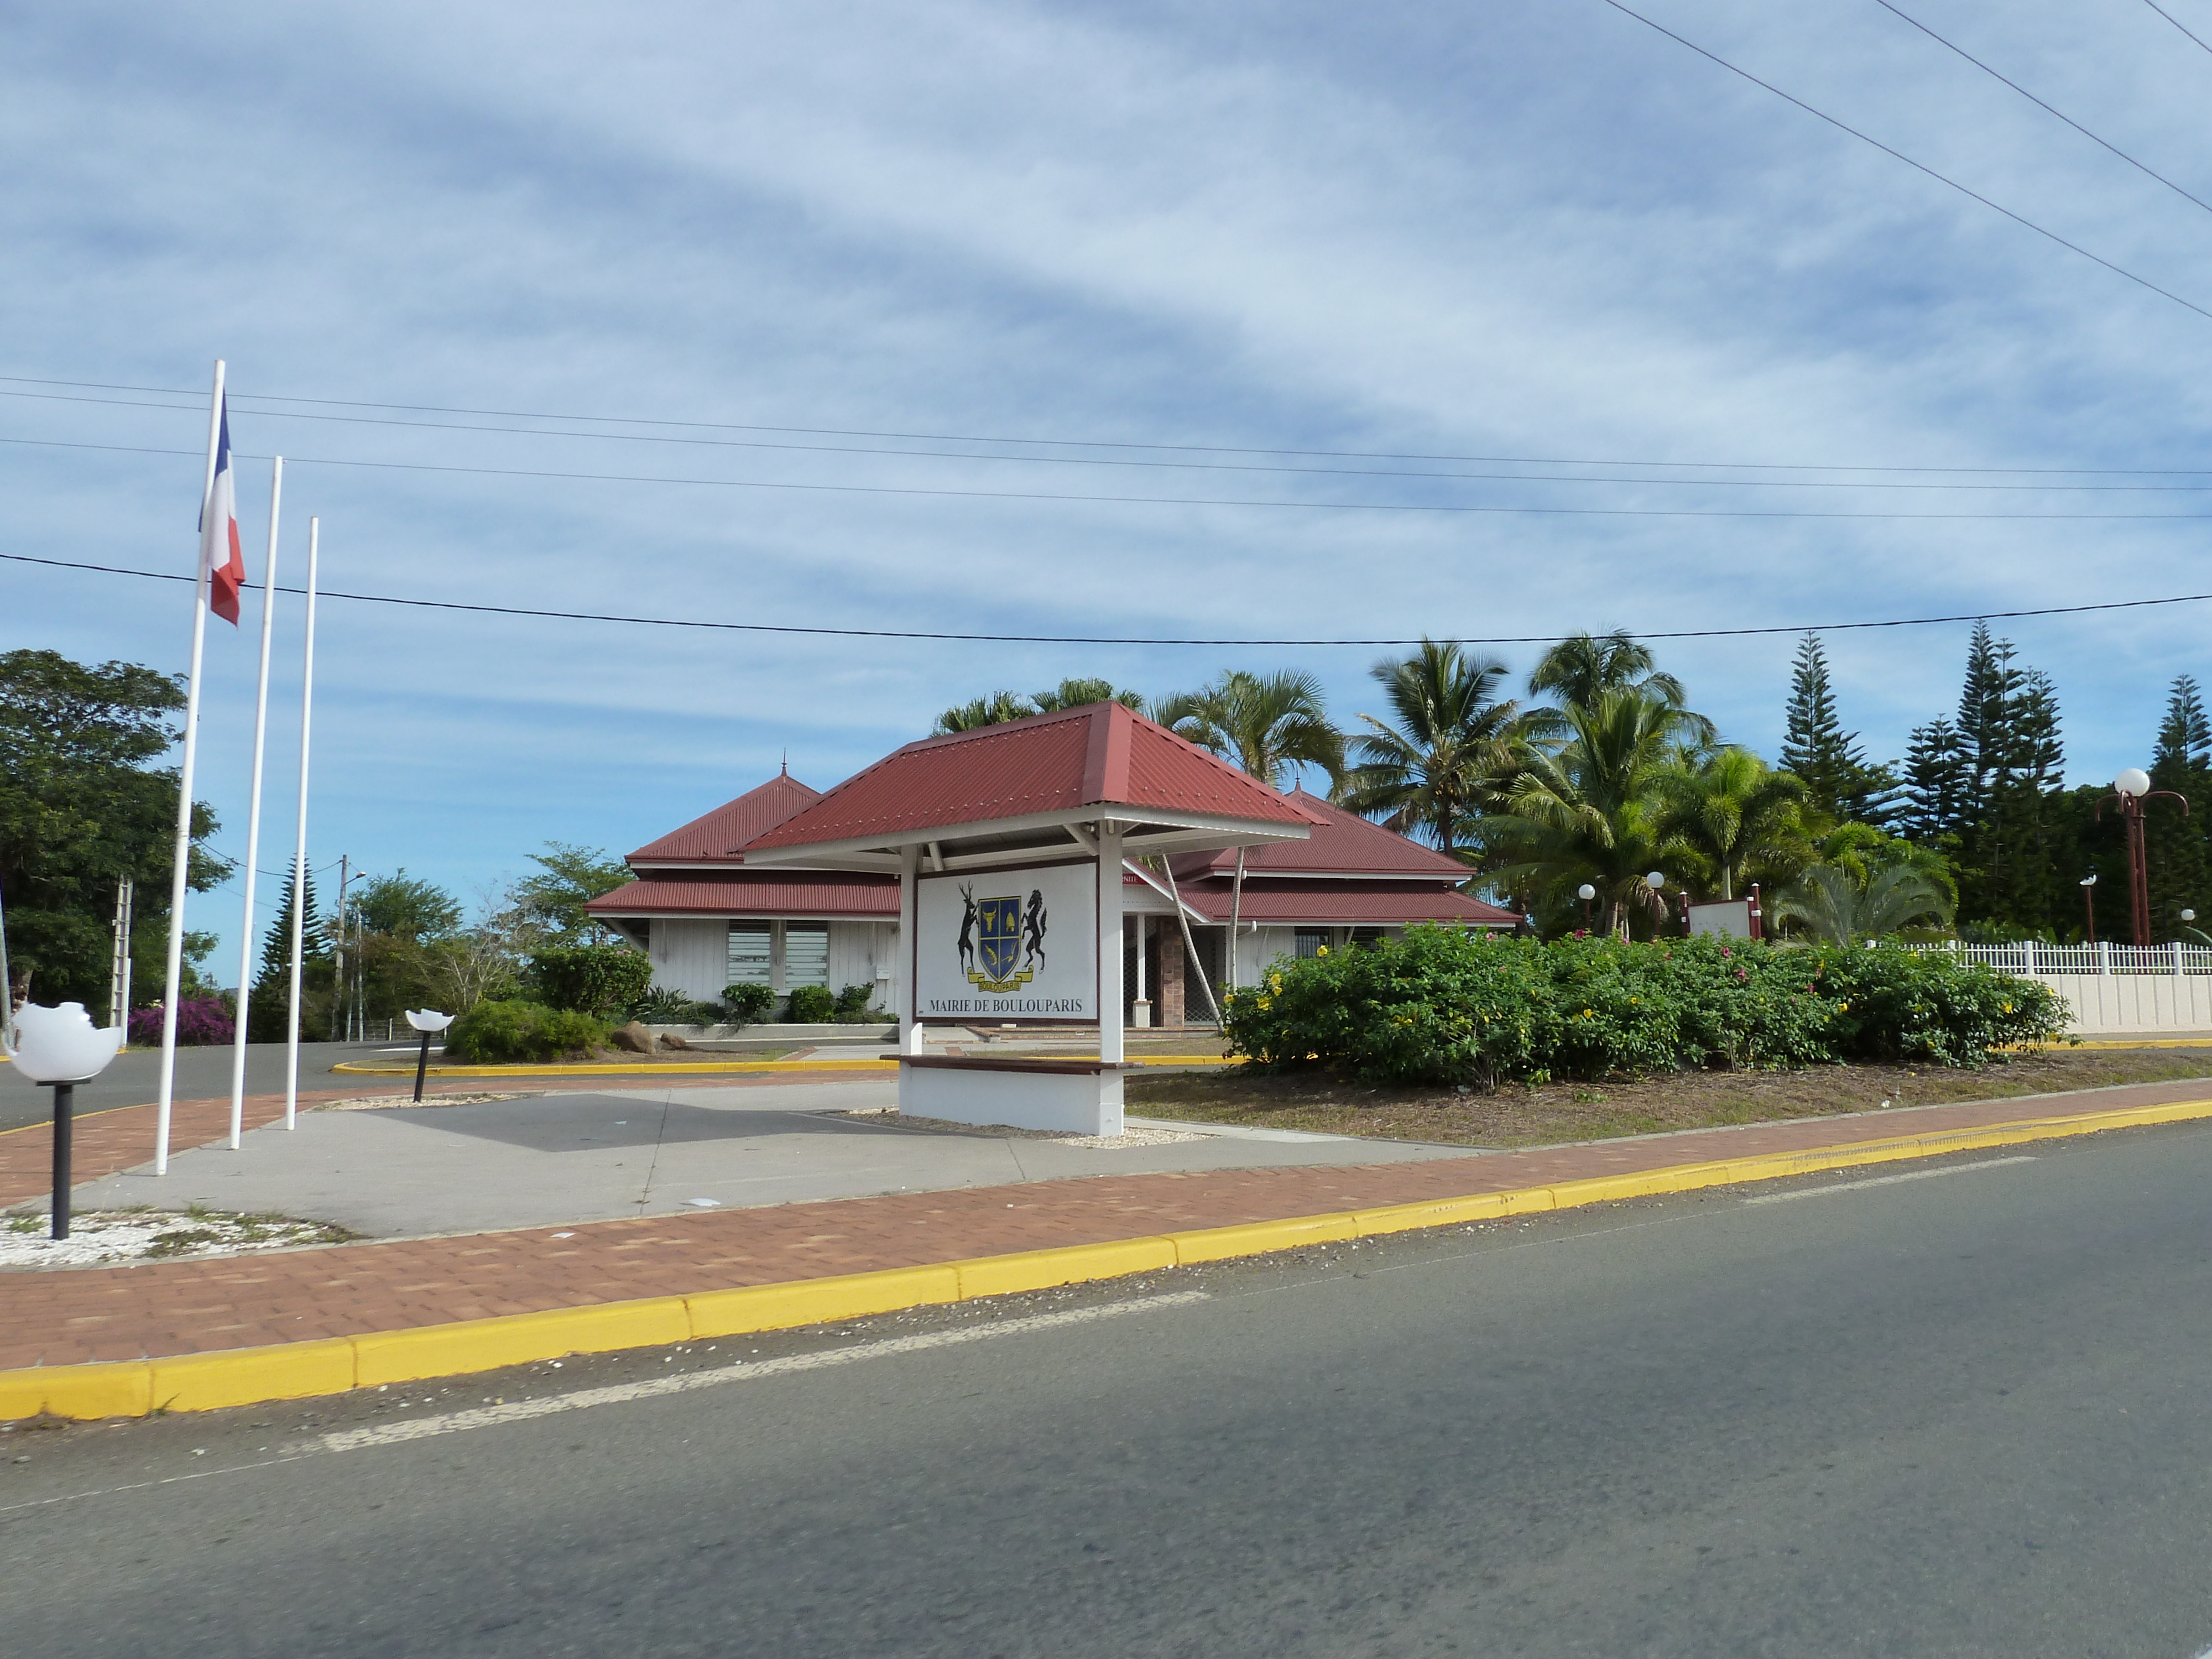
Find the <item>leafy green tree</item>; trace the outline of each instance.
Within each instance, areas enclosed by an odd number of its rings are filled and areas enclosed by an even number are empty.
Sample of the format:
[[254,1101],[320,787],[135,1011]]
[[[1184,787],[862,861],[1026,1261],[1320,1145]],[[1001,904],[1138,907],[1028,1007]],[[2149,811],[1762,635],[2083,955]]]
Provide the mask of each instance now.
[[1498,803],[1505,782],[1520,764],[1524,747],[1520,705],[1495,696],[1509,671],[1494,657],[1468,657],[1456,643],[1424,640],[1414,654],[1375,664],[1370,676],[1381,686],[1394,718],[1389,723],[1364,713],[1357,716],[1367,729],[1352,744],[1356,763],[1346,775],[1343,805],[1402,833],[1425,833],[1448,855],[1455,852],[1455,836],[1464,818]]
[[368,878],[349,902],[365,932],[418,946],[449,936],[461,924],[462,908],[444,889],[421,878],[409,877],[404,866],[391,875]]
[[1741,747],[1728,747],[1693,763],[1685,760],[1658,773],[1653,781],[1660,805],[1657,830],[1697,853],[1710,868],[1721,901],[1735,899],[1747,866],[1756,860],[1770,866],[1804,863],[1810,854],[1800,809],[1811,793],[1800,775],[1770,769],[1758,755]]
[[[136,883],[132,949],[134,994],[141,1004],[158,1000],[162,992],[178,785],[177,774],[155,767],[179,735],[170,718],[185,706],[178,678],[121,661],[88,667],[51,650],[27,649],[0,653],[0,898],[5,905],[12,974],[41,1001],[77,1000],[95,1010],[106,1007],[117,883],[127,877]],[[195,803],[188,878],[191,890],[206,891],[220,884],[232,867],[204,844],[218,826],[211,810]],[[208,935],[187,934],[185,993],[199,989],[191,966],[214,943]]]
[[1791,693],[1785,709],[1785,737],[1780,757],[1783,768],[1805,782],[1809,805],[1829,818],[1882,823],[1889,817],[1899,781],[1887,768],[1869,763],[1856,734],[1844,732],[1838,712],[1822,644],[1818,634],[1808,633],[1801,642],[1794,665]]
[[1912,731],[1905,764],[1903,798],[1897,818],[1898,828],[1913,841],[1930,847],[1957,841],[1972,820],[1972,762],[1960,732],[1948,719],[1940,718]]
[[[254,1042],[283,1042],[288,1037],[290,989],[291,933],[295,897],[295,873],[286,872],[278,912],[264,937],[259,964],[248,998],[248,1039]],[[327,1029],[335,973],[328,939],[319,915],[312,871],[307,877],[301,927],[301,1029],[305,1041]]]
[[1310,765],[1323,772],[1334,791],[1346,777],[1345,738],[1328,719],[1320,681],[1310,673],[1286,669],[1262,676],[1233,670],[1197,691],[1164,698],[1154,711],[1158,722],[1273,787],[1284,787],[1298,769]]
[[546,942],[556,945],[603,945],[609,941],[611,931],[585,912],[587,902],[628,883],[632,878],[626,864],[600,850],[551,840],[543,853],[529,855],[539,872],[524,878],[509,888],[507,898],[526,927],[535,927]]

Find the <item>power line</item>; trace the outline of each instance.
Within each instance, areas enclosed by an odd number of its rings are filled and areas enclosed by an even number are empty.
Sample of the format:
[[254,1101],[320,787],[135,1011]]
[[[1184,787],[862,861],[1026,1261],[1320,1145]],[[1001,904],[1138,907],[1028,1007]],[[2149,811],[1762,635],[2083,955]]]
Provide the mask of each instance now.
[[[2212,483],[2074,483],[1894,481],[1884,480],[1659,477],[1436,471],[1079,456],[996,454],[616,433],[265,410],[254,412],[261,417],[638,443],[657,443],[794,453],[1058,465],[1139,468],[1334,477],[1687,488],[1872,489],[1929,491],[2114,493],[2191,493],[2212,490]],[[200,416],[200,409],[188,405],[0,390],[0,397],[171,410]]]
[[2190,30],[2171,14],[2156,3],[2156,0],[2144,0],[2147,4],[2185,36],[2209,53],[2212,53],[2212,46]]
[[1889,0],[1874,0],[1877,3],[1942,46],[2037,105],[2045,111],[2153,179],[2208,212],[2212,212],[2212,205],[2063,113],[2054,106],[1899,9]]
[[[1680,507],[1624,507],[1460,502],[1397,502],[1237,498],[1153,497],[1136,495],[613,474],[544,469],[522,469],[287,455],[287,464],[472,476],[888,496],[1139,506],[1167,506],[1398,514],[1712,519],[1968,521],[2166,522],[2212,520],[2212,514],[2191,513],[1911,512]],[[198,457],[194,450],[0,436],[0,443],[96,452]],[[264,459],[271,457],[234,449],[234,458]]]
[[[2212,469],[1978,467],[1814,463],[1692,462],[1640,459],[1498,456],[1281,448],[813,428],[393,404],[249,393],[232,388],[228,395],[236,402],[302,403],[329,407],[375,409],[549,421],[556,420],[894,441],[1158,451],[1176,453],[1237,454],[1464,464],[1570,466],[1628,466],[1654,469],[1797,471],[1835,471],[1997,476],[2212,477]],[[3,383],[162,394],[192,398],[205,397],[200,390],[0,375]],[[149,406],[198,410],[204,404]],[[255,410],[255,414],[285,414],[281,410]]]
[[[526,617],[706,630],[849,638],[921,640],[959,642],[1071,644],[1154,647],[1409,647],[1426,638],[1305,638],[1082,636],[840,628],[811,625],[752,623],[567,611],[323,590],[318,599]],[[2212,593],[1925,617],[1817,624],[1798,624],[1638,632],[1636,637],[1655,641],[1854,631],[2110,611],[2212,601]],[[0,559],[45,566],[178,582],[196,581],[189,575],[0,552]],[[1449,642],[1469,646],[1550,644],[1558,635],[1452,637]],[[278,585],[279,593],[302,594],[305,589]]]
[[2032,221],[1729,62],[1617,0],[1601,0],[1606,4],[1680,45],[1720,67],[1765,90],[1844,132],[1868,144],[2053,242],[2211,321],[2212,309],[2199,306]]

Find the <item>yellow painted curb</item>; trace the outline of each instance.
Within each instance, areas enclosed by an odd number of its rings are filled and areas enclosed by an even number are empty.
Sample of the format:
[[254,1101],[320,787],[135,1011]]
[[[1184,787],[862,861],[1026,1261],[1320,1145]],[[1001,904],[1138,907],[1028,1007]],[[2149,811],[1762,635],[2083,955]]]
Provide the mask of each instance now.
[[[586,1075],[643,1076],[666,1073],[861,1073],[881,1075],[881,1066],[899,1058],[896,1054],[857,1060],[656,1062],[628,1065],[609,1062],[584,1062],[535,1066],[526,1065],[432,1065],[426,1072],[428,1077],[493,1077],[526,1078]],[[1232,1062],[1219,1055],[1140,1055],[1126,1057],[1125,1063],[1133,1066],[1226,1066]],[[413,1077],[415,1066],[337,1062],[330,1068],[337,1074]],[[1097,1059],[1093,1056],[1040,1055],[1040,1059]]]
[[1341,1241],[1573,1207],[2146,1126],[2212,1118],[2212,1097],[1674,1166],[1516,1189],[828,1278],[602,1304],[198,1356],[0,1371],[0,1421],[47,1413],[80,1419],[142,1415],[152,1409],[202,1410],[484,1370],[561,1357],[781,1329]]

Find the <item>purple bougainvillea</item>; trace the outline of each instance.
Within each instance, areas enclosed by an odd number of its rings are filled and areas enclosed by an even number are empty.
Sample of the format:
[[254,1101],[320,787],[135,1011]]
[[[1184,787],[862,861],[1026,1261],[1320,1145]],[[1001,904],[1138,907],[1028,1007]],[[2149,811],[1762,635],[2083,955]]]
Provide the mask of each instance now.
[[[176,1039],[179,1046],[220,1046],[234,1042],[236,1030],[231,1013],[221,1000],[210,998],[185,1000],[179,1004]],[[128,1023],[130,1042],[140,1047],[158,1047],[162,1039],[163,1012],[159,1006],[133,1011]]]

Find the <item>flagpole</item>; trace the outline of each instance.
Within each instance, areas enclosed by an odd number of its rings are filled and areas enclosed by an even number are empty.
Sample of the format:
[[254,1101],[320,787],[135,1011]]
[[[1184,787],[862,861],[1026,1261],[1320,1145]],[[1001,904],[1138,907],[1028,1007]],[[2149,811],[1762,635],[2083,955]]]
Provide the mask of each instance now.
[[299,772],[290,948],[285,1127],[289,1131],[295,1127],[301,1012],[304,909],[306,902],[309,758],[319,553],[319,517],[311,517],[307,580]]
[[[195,580],[194,615],[180,769],[178,831],[173,857],[156,1130],[155,1175],[166,1175],[168,1160],[184,931],[184,912],[189,869],[198,710],[210,572],[204,556],[198,559]],[[222,410],[225,362],[219,359],[215,362],[202,514],[210,511]]]
[[255,930],[255,902],[264,759],[269,670],[279,542],[279,526],[283,460],[280,454],[273,459],[268,544],[264,576],[264,614],[261,629],[246,854],[243,887],[243,917],[234,1025],[228,1148],[240,1151],[249,1029],[248,988]]

